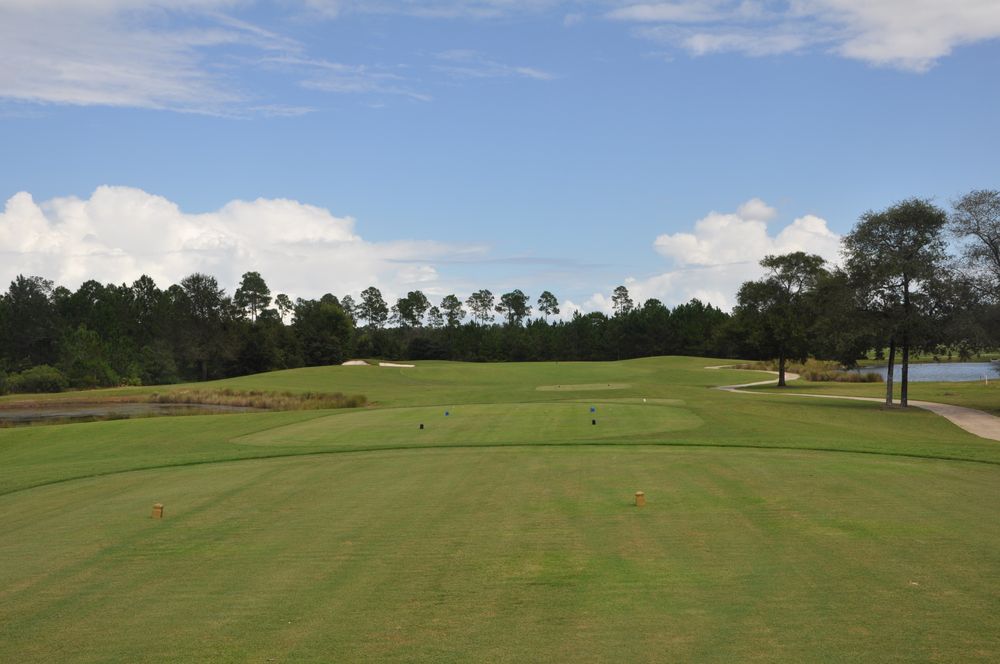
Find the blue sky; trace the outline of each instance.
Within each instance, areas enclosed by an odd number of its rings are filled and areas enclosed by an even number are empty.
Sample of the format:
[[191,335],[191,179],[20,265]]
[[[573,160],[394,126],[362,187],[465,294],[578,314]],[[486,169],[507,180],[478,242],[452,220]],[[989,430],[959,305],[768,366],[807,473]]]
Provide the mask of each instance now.
[[765,253],[803,248],[835,259],[837,240],[863,212],[909,196],[933,197],[942,205],[973,188],[999,188],[1000,4],[985,0],[858,0],[619,2],[613,0],[345,1],[131,0],[0,0],[0,195],[7,204],[0,216],[0,279],[36,272],[72,287],[89,277],[122,283],[147,272],[165,284],[196,270],[214,273],[230,288],[244,270],[260,270],[274,290],[307,297],[379,286],[391,298],[418,287],[431,295],[520,288],[532,295],[551,289],[572,309],[604,310],[611,289],[625,282],[639,299],[656,297],[671,305],[697,296],[728,308],[739,283],[758,274],[755,264]]

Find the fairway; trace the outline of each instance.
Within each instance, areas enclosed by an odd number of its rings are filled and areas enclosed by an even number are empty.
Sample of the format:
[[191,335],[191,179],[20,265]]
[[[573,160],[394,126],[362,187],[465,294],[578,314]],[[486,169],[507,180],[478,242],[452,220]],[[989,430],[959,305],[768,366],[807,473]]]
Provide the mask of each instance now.
[[[0,661],[314,661],[824,661],[997,661],[1000,652],[1000,443],[977,438],[926,411],[883,411],[871,403],[722,393],[711,386],[750,381],[756,374],[702,368],[719,360],[652,358],[625,362],[476,365],[428,362],[411,369],[318,368],[250,376],[218,383],[245,389],[324,390],[366,395],[374,407],[341,410],[176,417],[0,430]],[[163,521],[149,518],[154,501],[166,505]],[[645,491],[647,506],[633,507],[636,490]],[[601,384],[620,386],[610,392],[587,391]]]

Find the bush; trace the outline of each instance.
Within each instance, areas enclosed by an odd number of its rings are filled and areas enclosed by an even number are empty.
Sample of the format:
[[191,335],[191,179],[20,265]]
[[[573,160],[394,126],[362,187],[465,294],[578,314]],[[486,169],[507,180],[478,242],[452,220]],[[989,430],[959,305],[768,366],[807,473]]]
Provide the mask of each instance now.
[[111,364],[109,346],[98,333],[82,325],[74,331],[66,335],[62,343],[62,349],[59,367],[68,380],[70,385],[76,388],[110,387],[118,385],[120,377]]
[[120,382],[120,377],[106,361],[100,358],[79,358],[64,368],[64,374],[73,387],[87,389],[101,387],[110,387],[117,386]]
[[47,393],[60,392],[66,389],[69,383],[66,377],[57,369],[48,365],[39,365],[19,373],[11,375],[7,380],[7,389],[13,393]]

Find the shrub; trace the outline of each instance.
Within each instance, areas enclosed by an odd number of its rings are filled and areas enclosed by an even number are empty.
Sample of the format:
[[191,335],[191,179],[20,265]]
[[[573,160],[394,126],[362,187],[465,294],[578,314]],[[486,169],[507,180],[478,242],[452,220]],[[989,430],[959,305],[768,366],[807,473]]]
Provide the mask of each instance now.
[[60,392],[66,389],[69,383],[66,377],[57,369],[48,365],[39,365],[19,373],[11,375],[7,381],[9,391],[15,393],[45,393]]
[[78,388],[112,387],[118,385],[121,376],[112,368],[109,356],[109,346],[98,333],[82,325],[64,338],[59,367],[72,386]]

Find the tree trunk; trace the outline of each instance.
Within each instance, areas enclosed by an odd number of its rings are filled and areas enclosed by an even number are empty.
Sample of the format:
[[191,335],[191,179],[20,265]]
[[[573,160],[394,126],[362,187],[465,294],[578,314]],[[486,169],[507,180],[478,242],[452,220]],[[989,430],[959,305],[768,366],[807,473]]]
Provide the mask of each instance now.
[[786,370],[786,360],[785,356],[782,352],[779,356],[779,372],[778,387],[786,387],[786,380],[785,376]]
[[885,405],[890,408],[893,404],[893,381],[895,357],[895,339],[891,337],[889,344],[889,349],[886,382],[886,396]]
[[908,338],[904,335],[902,346],[902,358],[901,381],[901,394],[900,403],[901,407],[908,407],[908,375],[909,353],[909,343]]
[[907,407],[908,403],[908,371],[910,339],[909,337],[911,309],[909,294],[909,281],[905,273],[903,276],[903,301],[905,321],[905,327],[903,332],[902,345],[901,393],[900,403],[901,407]]

